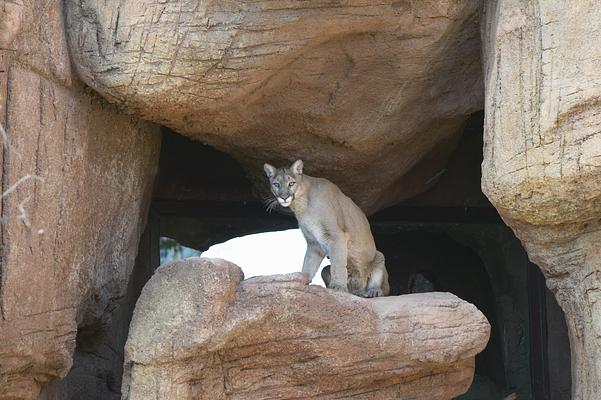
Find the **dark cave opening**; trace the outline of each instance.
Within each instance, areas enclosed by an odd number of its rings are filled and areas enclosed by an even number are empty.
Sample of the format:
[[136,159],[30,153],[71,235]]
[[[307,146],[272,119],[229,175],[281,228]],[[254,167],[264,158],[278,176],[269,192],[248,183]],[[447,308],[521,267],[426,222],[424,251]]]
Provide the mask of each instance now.
[[[538,268],[530,262],[519,241],[503,222],[480,189],[482,150],[483,112],[471,116],[443,174],[433,188],[396,206],[377,213],[369,218],[377,245],[387,258],[392,294],[410,293],[409,284],[413,282],[413,291],[419,291],[420,282],[428,290],[448,291],[476,305],[490,321],[493,330],[488,346],[477,358],[475,379],[471,389],[462,399],[501,399],[511,393],[517,393],[521,399],[569,399],[570,375],[565,373],[566,362],[569,358],[569,344],[563,315],[554,298],[544,285],[544,279]],[[157,217],[160,234],[173,238],[183,245],[200,250],[234,237],[255,233],[294,228],[297,222],[288,215],[276,213],[268,215],[253,195],[241,167],[227,155],[168,131],[164,134],[160,181],[152,209]],[[202,173],[207,170],[214,172],[210,178]]]
[[[464,133],[437,184],[430,190],[393,207],[371,215],[370,220],[377,246],[386,256],[392,295],[423,291],[448,291],[474,304],[485,314],[492,326],[491,338],[485,351],[477,356],[475,378],[471,390],[459,399],[502,399],[510,393],[517,393],[520,399],[541,399],[564,400],[570,398],[570,375],[565,371],[569,363],[569,346],[563,313],[544,284],[544,279],[537,267],[530,263],[519,241],[501,219],[480,190],[480,164],[482,160],[482,113],[476,113],[467,124]],[[160,237],[168,237],[187,247],[203,251],[214,244],[248,234],[297,228],[296,220],[292,216],[279,213],[268,214],[255,196],[241,166],[232,157],[164,128],[159,173],[146,229],[141,239],[136,265],[130,279],[130,287],[109,326],[92,326],[79,332],[74,367],[69,377],[75,384],[86,376],[94,377],[87,366],[93,364],[102,380],[94,383],[99,389],[96,399],[119,398],[124,345],[135,302],[143,286],[160,263]]]

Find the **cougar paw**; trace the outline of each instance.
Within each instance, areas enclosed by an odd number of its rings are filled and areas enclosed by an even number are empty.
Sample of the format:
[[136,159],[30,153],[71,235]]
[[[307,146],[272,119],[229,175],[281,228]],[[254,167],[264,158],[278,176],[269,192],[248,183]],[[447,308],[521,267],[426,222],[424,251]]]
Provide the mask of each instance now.
[[362,295],[362,297],[368,298],[381,297],[384,295],[383,290],[380,288],[367,288]]
[[334,289],[332,290],[347,292],[348,290],[345,286],[336,284],[330,284],[332,285],[328,286],[329,289]]

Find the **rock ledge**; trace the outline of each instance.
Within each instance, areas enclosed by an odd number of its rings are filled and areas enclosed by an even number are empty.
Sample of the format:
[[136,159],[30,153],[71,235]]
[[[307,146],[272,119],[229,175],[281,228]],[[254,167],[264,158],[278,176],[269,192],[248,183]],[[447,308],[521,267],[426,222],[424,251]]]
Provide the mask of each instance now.
[[366,299],[308,284],[306,276],[300,273],[244,279],[241,270],[233,264],[219,259],[192,258],[161,266],[144,289],[136,307],[126,347],[123,399],[287,399],[298,398],[331,399],[337,398],[372,399],[406,398],[435,400],[452,398],[465,392],[472,381],[475,355],[484,348],[488,340],[490,328],[486,319],[474,306],[448,293],[437,293]]

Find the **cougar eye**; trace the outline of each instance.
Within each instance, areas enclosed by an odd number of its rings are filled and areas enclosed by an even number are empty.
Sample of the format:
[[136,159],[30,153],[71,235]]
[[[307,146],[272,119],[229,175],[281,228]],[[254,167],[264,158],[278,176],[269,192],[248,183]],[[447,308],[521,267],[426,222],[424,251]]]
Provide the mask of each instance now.
[[289,182],[288,186],[290,187],[294,186],[295,182],[294,181],[290,181],[292,182]]
[[278,182],[274,182],[273,185],[274,187],[279,188],[280,188],[280,184]]

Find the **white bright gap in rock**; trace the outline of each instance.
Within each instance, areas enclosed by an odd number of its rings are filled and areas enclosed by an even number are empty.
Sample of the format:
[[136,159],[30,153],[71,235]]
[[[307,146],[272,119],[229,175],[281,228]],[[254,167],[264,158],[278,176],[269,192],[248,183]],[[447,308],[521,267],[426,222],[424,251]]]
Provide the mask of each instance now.
[[[234,238],[222,243],[211,246],[208,250],[202,253],[202,257],[215,258],[220,258],[234,263],[242,269],[246,278],[262,275],[282,274],[301,271],[306,246],[306,242],[299,229],[288,229],[290,230],[260,233]],[[313,284],[325,286],[321,276],[321,268],[330,263],[326,257],[322,262],[320,269],[312,281]],[[201,255],[198,251],[182,246],[182,258]],[[161,264],[180,257],[174,256],[173,252],[169,252],[165,257],[161,256]]]

